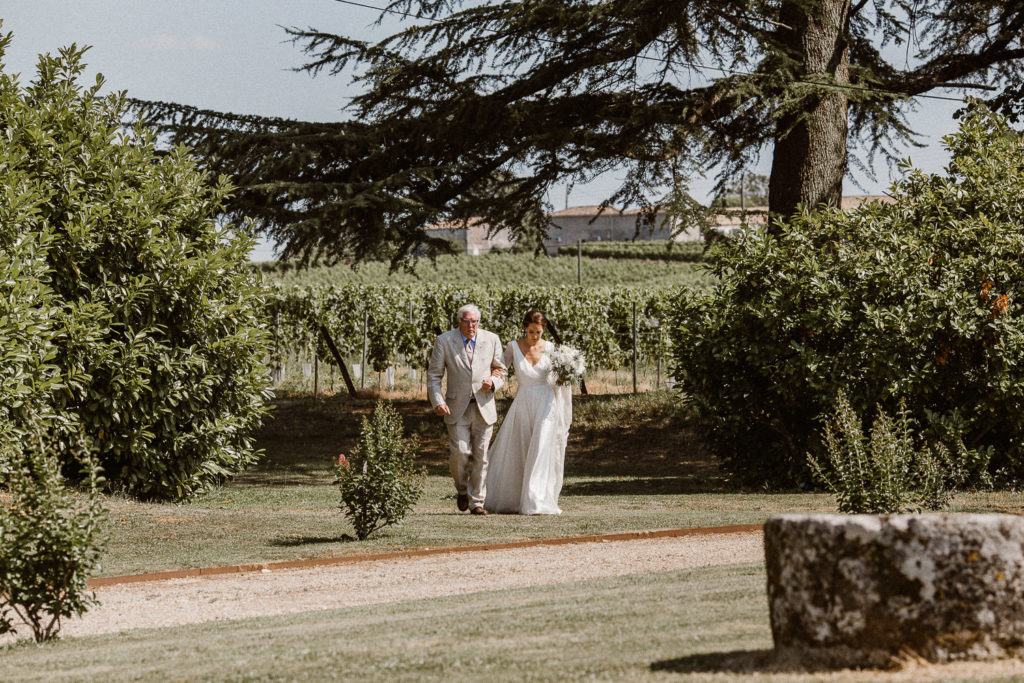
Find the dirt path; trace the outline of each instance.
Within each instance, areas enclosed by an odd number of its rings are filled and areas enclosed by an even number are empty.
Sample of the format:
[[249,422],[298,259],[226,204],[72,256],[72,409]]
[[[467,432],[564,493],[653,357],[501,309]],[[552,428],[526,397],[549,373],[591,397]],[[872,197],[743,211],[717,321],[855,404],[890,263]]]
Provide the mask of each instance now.
[[585,542],[563,545],[449,553],[359,562],[313,568],[269,571],[102,586],[95,590],[101,603],[82,617],[67,623],[61,632],[64,637],[250,617],[276,615],[349,606],[529,586],[721,564],[763,561],[762,533],[752,532],[616,541]]

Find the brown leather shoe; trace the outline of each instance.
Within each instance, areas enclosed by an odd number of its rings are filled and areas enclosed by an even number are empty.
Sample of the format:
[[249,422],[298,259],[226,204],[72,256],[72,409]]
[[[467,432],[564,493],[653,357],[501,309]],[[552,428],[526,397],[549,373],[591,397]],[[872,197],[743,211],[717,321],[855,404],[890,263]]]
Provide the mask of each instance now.
[[478,515],[485,515],[485,516],[489,514],[487,510],[480,506],[477,506],[471,509],[471,514]]
[[468,494],[457,494],[457,504],[458,510],[462,511],[466,511],[469,507],[469,503]]

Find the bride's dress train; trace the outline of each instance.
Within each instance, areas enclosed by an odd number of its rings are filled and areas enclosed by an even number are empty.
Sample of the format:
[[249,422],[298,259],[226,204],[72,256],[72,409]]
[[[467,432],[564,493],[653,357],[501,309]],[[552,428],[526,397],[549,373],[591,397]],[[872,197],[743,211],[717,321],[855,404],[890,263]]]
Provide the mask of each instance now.
[[562,486],[564,458],[568,429],[572,419],[571,390],[570,385],[557,385],[547,351],[553,346],[546,341],[545,353],[535,365],[531,365],[521,351],[517,342],[513,341],[506,347],[504,360],[507,366],[514,367],[519,383],[516,396],[490,449],[485,507],[488,511],[527,514],[561,514],[558,499]]

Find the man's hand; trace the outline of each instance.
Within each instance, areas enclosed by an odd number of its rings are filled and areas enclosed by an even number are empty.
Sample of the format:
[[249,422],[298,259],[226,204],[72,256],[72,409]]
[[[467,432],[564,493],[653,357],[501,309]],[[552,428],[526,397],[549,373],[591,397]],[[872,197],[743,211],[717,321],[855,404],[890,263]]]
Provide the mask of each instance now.
[[[482,389],[489,391],[495,391],[495,385],[492,379],[488,378],[483,381],[481,385]],[[492,378],[503,378],[505,373],[501,368],[492,368],[491,375]]]
[[434,409],[435,414],[439,416],[445,416],[450,414],[450,410],[446,403],[442,403],[437,406]]

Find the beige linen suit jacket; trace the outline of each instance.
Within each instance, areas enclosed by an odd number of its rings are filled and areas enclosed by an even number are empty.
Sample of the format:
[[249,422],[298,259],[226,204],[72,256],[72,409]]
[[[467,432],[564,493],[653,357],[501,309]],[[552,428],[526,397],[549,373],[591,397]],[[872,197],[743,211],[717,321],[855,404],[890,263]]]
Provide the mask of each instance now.
[[[427,374],[427,387],[431,404],[434,408],[445,402],[451,413],[444,418],[447,423],[454,423],[462,416],[469,404],[470,398],[475,396],[479,411],[487,424],[495,424],[497,417],[494,396],[504,383],[504,377],[492,377],[491,372],[494,368],[506,369],[502,356],[502,350],[499,338],[496,334],[479,328],[477,332],[473,361],[471,368],[460,330],[454,329],[440,335],[435,339]],[[494,382],[494,391],[481,390],[482,381],[489,378]],[[442,395],[442,378],[446,371],[448,376],[446,392]]]

